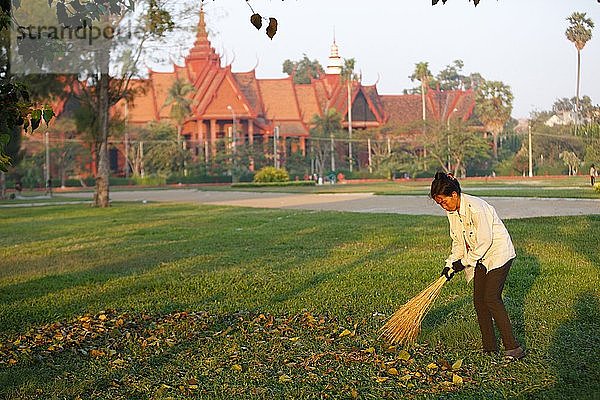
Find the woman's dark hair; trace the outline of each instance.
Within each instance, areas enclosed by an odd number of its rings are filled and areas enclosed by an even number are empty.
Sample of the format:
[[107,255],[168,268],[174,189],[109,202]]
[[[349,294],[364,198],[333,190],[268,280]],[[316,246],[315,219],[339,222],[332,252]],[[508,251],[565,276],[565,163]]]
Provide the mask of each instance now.
[[430,195],[429,195],[432,199],[439,195],[447,196],[451,196],[453,191],[460,195],[461,191],[460,185],[458,181],[452,174],[448,174],[440,171],[436,173],[432,182],[431,186]]

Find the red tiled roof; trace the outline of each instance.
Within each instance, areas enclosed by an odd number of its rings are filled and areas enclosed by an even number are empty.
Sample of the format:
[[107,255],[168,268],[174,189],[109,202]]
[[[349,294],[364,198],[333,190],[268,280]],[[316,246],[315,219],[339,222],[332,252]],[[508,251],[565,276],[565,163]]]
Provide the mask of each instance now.
[[240,73],[233,73],[233,76],[237,83],[241,91],[244,95],[248,101],[255,115],[264,115],[263,105],[254,69],[252,71]]
[[299,109],[293,82],[291,78],[285,78],[283,79],[259,79],[258,84],[262,97],[267,117],[275,121],[280,120],[301,120]]
[[379,123],[384,123],[385,112],[383,106],[380,95],[378,94],[377,89],[375,85],[369,86],[361,86],[362,90],[366,98],[368,99],[376,117]]
[[302,122],[298,121],[277,121],[276,125],[277,124],[280,128],[280,135],[293,136],[309,136],[309,131],[306,126]]
[[309,124],[312,119],[314,115],[323,115],[318,101],[316,92],[315,85],[309,84],[311,85],[296,85],[296,91],[297,97],[301,112],[302,120],[305,124]]
[[[450,116],[450,118],[461,118],[466,121],[472,113],[474,105],[474,93],[471,91],[437,91],[431,90],[427,93],[426,100],[426,117],[444,121]],[[405,95],[380,95],[381,99],[387,118],[387,122],[393,125],[406,125],[422,119],[422,100],[420,94],[409,94]]]

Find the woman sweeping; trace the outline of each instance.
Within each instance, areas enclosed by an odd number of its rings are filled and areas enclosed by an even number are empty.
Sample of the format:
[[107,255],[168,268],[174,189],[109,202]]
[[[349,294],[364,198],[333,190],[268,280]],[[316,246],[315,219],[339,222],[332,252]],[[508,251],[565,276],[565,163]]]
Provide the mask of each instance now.
[[441,172],[437,172],[431,185],[430,197],[446,211],[450,226],[450,233],[452,240],[452,249],[441,274],[449,281],[456,272],[464,270],[467,282],[474,280],[473,300],[482,337],[483,351],[489,353],[498,352],[493,320],[500,332],[506,356],[516,359],[523,358],[526,354],[513,335],[511,324],[502,300],[502,290],[512,262],[516,255],[509,233],[493,207],[480,198],[462,193],[458,180],[451,175]]

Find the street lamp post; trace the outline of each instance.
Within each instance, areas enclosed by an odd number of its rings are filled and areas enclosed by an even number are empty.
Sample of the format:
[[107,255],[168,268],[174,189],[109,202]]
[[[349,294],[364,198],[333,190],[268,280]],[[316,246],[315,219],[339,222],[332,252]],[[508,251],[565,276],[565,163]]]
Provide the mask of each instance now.
[[529,123],[528,128],[528,173],[529,177],[533,177],[533,172],[532,153],[532,141],[531,130],[531,126]]
[[232,183],[237,183],[238,179],[237,178],[237,170],[236,147],[237,137],[236,128],[237,130],[236,121],[236,115],[234,110],[232,106],[228,104],[227,109],[232,113],[232,174],[231,172],[232,179]]

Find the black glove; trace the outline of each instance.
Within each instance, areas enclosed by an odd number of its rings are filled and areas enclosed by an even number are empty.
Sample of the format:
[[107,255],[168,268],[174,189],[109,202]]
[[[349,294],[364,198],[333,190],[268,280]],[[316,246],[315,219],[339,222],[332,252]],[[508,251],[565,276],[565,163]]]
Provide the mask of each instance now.
[[452,268],[455,272],[459,272],[465,269],[465,267],[462,263],[461,260],[457,260],[452,263]]
[[440,275],[441,276],[445,276],[448,282],[453,277],[455,273],[453,268],[448,267],[444,267]]

